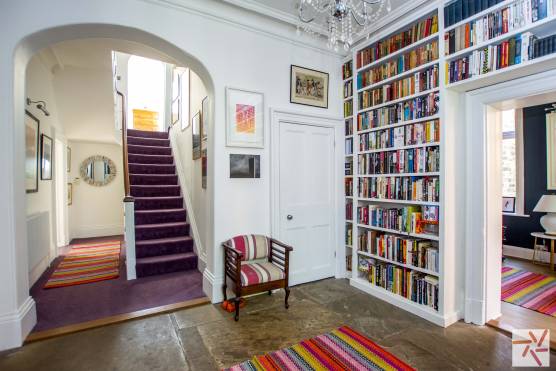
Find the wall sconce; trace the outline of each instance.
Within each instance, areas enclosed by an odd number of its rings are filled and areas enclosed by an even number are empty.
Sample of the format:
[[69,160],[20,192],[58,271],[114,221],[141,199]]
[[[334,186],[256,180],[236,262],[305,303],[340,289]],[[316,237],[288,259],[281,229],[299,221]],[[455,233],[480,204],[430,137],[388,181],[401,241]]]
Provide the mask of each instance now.
[[33,101],[29,98],[27,98],[26,101],[27,105],[35,104],[35,107],[41,111],[46,115],[44,116],[50,116],[50,114],[48,110],[46,108],[46,102],[42,101]]

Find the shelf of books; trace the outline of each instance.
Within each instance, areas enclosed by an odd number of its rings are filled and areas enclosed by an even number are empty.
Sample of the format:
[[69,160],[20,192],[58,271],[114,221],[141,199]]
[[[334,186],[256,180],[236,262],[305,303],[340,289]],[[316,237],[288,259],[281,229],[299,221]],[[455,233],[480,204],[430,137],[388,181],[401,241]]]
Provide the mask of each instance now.
[[442,325],[444,321],[439,310],[442,279],[440,267],[440,191],[441,125],[439,109],[440,93],[440,73],[439,22],[436,7],[422,17],[384,38],[375,41],[355,51],[354,58],[356,62],[354,96],[355,113],[352,140],[353,149],[352,180],[353,201],[350,205],[353,218],[353,227],[350,237],[353,248],[352,261],[353,271],[351,284],[366,292]]
[[354,185],[354,171],[353,150],[354,136],[353,101],[354,86],[353,71],[353,60],[348,58],[342,66],[344,109],[345,141],[345,209],[345,217],[346,221],[345,226],[345,271],[348,278],[352,276],[352,264],[353,236],[353,207]]
[[455,0],[446,3],[444,10],[444,29],[443,33],[446,69],[444,78],[446,86],[458,90],[470,90],[511,79],[517,78],[551,68],[556,67],[556,0],[488,0]]

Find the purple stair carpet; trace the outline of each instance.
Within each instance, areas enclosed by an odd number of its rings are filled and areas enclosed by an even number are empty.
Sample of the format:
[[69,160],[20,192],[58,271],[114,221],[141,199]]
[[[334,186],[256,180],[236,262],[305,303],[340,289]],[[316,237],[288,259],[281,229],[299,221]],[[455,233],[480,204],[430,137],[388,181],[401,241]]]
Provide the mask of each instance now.
[[193,251],[193,240],[189,235],[189,225],[186,220],[187,213],[185,209],[179,185],[167,132],[150,132],[128,129],[128,163],[130,176],[131,194],[135,199],[136,243],[136,271],[138,277],[142,277],[189,270],[195,270],[197,266],[197,257]]

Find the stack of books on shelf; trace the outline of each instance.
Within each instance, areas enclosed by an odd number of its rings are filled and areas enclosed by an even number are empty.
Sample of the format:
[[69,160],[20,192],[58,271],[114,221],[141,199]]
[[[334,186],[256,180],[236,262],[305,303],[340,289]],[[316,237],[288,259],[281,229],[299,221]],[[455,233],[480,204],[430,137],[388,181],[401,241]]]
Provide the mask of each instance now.
[[435,40],[401,55],[376,67],[359,72],[357,76],[357,85],[358,89],[366,87],[369,85],[378,83],[382,81],[438,59],[439,54],[438,47],[438,42]]
[[353,102],[352,100],[348,100],[344,102],[344,117],[346,117],[346,118],[353,115]]
[[368,153],[359,155],[359,163],[361,174],[369,175],[382,174],[423,173],[438,172],[440,167],[440,154],[437,146],[429,146],[431,147],[416,148]]
[[435,65],[422,71],[416,72],[412,76],[389,83],[375,89],[363,91],[359,93],[359,109],[365,109],[375,105],[382,104],[390,101],[395,100],[411,95],[426,91],[438,87],[438,65]]
[[347,221],[352,221],[353,215],[353,202],[349,201],[347,202],[346,203],[346,215],[345,217]]
[[351,255],[346,255],[345,260],[346,258],[346,271],[351,272],[352,270],[352,259]]
[[358,269],[366,274],[368,280],[372,285],[380,287],[412,301],[432,308],[438,311],[439,282],[437,277],[420,273],[413,270],[378,261],[372,258],[367,258],[360,256],[358,260]]
[[345,141],[345,153],[346,155],[350,155],[353,154],[353,138],[346,138]]
[[386,39],[380,41],[362,50],[357,53],[356,62],[357,68],[367,65],[401,49],[406,47],[435,33],[438,32],[438,18],[436,14],[424,20],[414,24],[405,30]]
[[427,205],[423,206],[410,206],[394,208],[386,208],[375,205],[365,205],[357,207],[358,224],[363,225],[396,231],[402,233],[422,234],[422,220],[433,222],[438,222],[438,206]]
[[349,81],[344,82],[344,87],[343,91],[344,95],[344,99],[346,99],[352,97],[353,93],[353,80],[349,80]]
[[346,80],[352,77],[353,75],[353,64],[351,60],[343,64],[342,68],[342,72],[343,80]]
[[345,120],[345,135],[348,136],[353,135],[353,119],[354,118],[350,117],[346,119]]
[[350,223],[346,223],[346,229],[345,240],[346,246],[352,246],[352,235],[353,237],[352,230],[353,232],[352,227]]
[[411,201],[427,203],[427,202],[434,203],[439,202],[439,196],[440,192],[439,185],[439,179],[436,177],[401,176],[399,177],[365,177],[359,178],[358,187],[358,197],[378,200],[405,201]]
[[345,164],[345,175],[348,176],[352,176],[353,174],[353,161],[350,159],[346,159]]
[[444,9],[444,23],[445,27],[449,27],[454,24],[483,11],[505,0],[454,0],[446,5]]
[[407,146],[435,143],[439,142],[440,138],[440,128],[438,120],[432,120],[391,128],[361,133],[359,136],[360,145],[359,146],[360,151],[376,150],[402,147]]
[[436,92],[402,102],[359,113],[357,117],[357,127],[358,131],[362,131],[374,128],[385,126],[435,115],[438,111],[438,106],[439,94]]
[[348,196],[353,196],[353,178],[345,178],[345,195]]

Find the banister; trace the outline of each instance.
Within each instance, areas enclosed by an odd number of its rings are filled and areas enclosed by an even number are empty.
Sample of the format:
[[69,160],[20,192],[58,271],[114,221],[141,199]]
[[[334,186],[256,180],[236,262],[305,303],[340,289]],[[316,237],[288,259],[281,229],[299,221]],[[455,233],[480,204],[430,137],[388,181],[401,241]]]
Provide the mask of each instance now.
[[115,93],[121,97],[122,107],[122,145],[123,157],[124,179],[124,184],[125,192],[124,201],[131,202],[134,200],[130,193],[130,188],[129,171],[128,160],[127,137],[127,126],[126,117],[127,113],[126,104],[126,99],[124,94],[117,89]]

